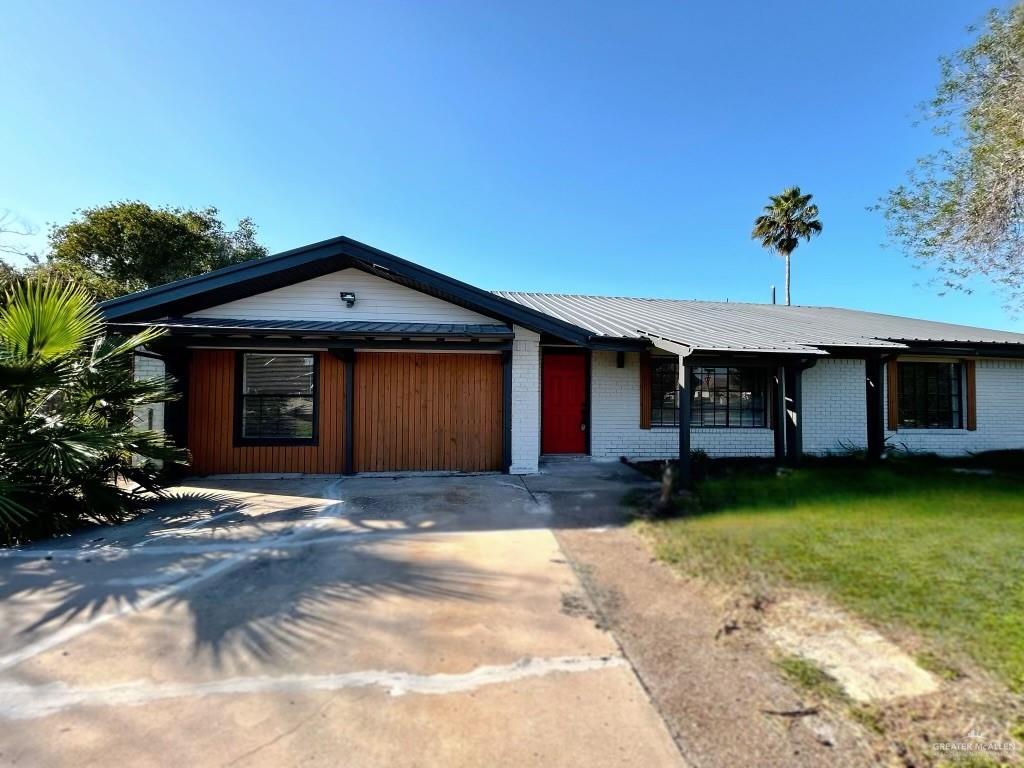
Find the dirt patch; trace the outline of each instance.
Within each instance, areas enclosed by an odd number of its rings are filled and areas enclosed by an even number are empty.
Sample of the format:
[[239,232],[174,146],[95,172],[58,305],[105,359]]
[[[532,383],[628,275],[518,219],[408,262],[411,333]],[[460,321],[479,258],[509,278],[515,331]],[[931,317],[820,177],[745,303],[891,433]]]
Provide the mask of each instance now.
[[838,681],[848,696],[861,703],[871,703],[932,694],[939,690],[939,679],[920,667],[911,656],[877,632],[847,613],[814,596],[792,595],[773,605],[766,615],[765,632],[783,651],[811,660]]
[[[1024,701],[965,659],[933,654],[919,638],[885,627],[883,633],[821,599],[797,592],[748,593],[685,577],[654,558],[644,538],[629,527],[601,530],[563,530],[555,532],[600,615],[630,659],[687,760],[695,766],[850,766],[873,765],[920,766],[955,765],[956,749],[980,750],[1006,764],[1018,765],[1024,744],[1012,741],[1024,735]],[[820,669],[833,684],[807,685],[786,670],[797,661]],[[1008,748],[999,753],[986,751],[991,744]]]
[[872,736],[862,727],[825,708],[815,708],[815,702],[782,681],[760,634],[754,631],[757,621],[736,614],[730,597],[685,580],[654,559],[643,540],[629,528],[609,528],[600,532],[589,530],[560,530],[556,535],[595,604],[640,676],[688,762],[699,768],[744,765],[771,766],[862,766],[877,765]]

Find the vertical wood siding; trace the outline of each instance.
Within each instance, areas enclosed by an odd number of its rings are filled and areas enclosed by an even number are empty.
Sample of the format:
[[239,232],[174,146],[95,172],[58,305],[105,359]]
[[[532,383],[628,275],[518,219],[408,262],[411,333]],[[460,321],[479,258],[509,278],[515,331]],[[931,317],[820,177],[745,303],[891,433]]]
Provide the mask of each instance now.
[[333,355],[319,352],[320,373],[319,382],[319,444],[314,446],[234,446],[233,438],[236,362],[236,352],[231,350],[194,350],[192,357],[189,379],[188,408],[189,421],[188,439],[193,469],[197,474],[250,473],[296,473],[329,474],[342,472],[343,463],[343,442],[344,364]]
[[366,352],[358,353],[355,368],[354,470],[359,471],[442,470],[465,471],[501,470],[502,461],[502,360],[500,355],[476,354]]

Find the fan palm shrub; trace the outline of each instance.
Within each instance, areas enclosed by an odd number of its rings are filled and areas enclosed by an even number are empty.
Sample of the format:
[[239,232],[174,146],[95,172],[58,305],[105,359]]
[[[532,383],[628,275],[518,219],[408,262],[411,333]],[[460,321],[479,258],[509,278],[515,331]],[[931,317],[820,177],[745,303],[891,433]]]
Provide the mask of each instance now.
[[135,430],[134,408],[173,398],[164,379],[135,381],[131,367],[133,350],[154,340],[160,333],[152,328],[127,338],[107,335],[100,313],[84,288],[53,281],[28,280],[11,285],[0,307],[0,538],[11,542],[61,533],[88,522],[118,523],[138,507],[143,498],[130,489],[140,487],[159,493],[159,468],[154,460],[175,461],[185,458],[161,433]]

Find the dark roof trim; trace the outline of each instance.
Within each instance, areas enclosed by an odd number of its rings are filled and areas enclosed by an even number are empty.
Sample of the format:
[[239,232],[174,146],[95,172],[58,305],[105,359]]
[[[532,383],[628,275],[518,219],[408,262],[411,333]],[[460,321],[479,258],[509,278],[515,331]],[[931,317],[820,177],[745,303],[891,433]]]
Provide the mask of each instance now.
[[289,285],[349,267],[355,267],[478,312],[587,347],[593,334],[589,331],[543,313],[346,237],[338,237],[256,260],[242,263],[103,302],[100,307],[107,320],[154,320],[171,315],[180,315]]
[[831,356],[839,358],[859,358],[882,355],[892,358],[913,355],[929,355],[941,357],[965,357],[1024,358],[1024,345],[1009,343],[971,342],[952,342],[944,341],[930,342],[908,339],[888,339],[905,346],[879,347],[857,346],[831,346],[825,347]]
[[166,329],[174,335],[239,335],[294,334],[328,336],[354,336],[441,337],[485,337],[512,338],[514,334],[510,326],[499,324],[428,323],[353,321],[328,322],[324,321],[227,319],[219,318],[168,318],[154,321],[115,321],[109,324],[115,330],[129,330],[133,332],[148,326]]

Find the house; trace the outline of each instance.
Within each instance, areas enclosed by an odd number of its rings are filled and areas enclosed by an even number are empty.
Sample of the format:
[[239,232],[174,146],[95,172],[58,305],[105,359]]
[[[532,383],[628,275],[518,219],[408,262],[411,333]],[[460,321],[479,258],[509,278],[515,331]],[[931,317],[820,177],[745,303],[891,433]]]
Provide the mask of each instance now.
[[344,237],[340,237],[107,301],[101,307],[112,328],[128,331],[154,324],[167,333],[139,358],[138,371],[173,374],[183,395],[150,420],[190,448],[196,473],[340,473],[427,470],[536,472],[542,454],[581,454],[597,459],[686,457],[698,448],[711,456],[767,456],[783,460],[859,447],[878,457],[887,442],[944,454],[1024,447],[1024,335],[833,308],[486,291]]

